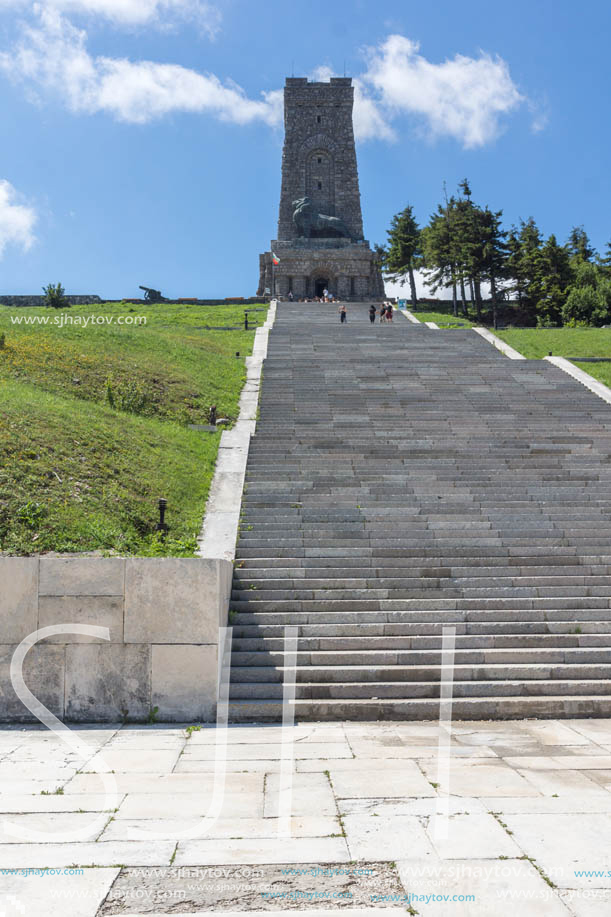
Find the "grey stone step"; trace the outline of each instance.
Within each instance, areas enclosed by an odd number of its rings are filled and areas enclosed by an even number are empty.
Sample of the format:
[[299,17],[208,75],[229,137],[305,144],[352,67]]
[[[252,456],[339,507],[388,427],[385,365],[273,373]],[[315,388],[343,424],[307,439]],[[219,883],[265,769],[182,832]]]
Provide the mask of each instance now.
[[[487,697],[458,699],[453,702],[453,716],[463,720],[516,719],[537,717],[550,718],[610,717],[611,713],[611,699],[608,695],[594,693],[589,695],[542,697]],[[437,721],[439,716],[439,699],[406,699],[376,701],[365,699],[312,701],[297,699],[294,709],[297,722],[329,720],[404,720]],[[280,700],[233,700],[229,706],[229,714],[232,722],[249,722],[282,721],[282,705]]]
[[[572,680],[532,680],[463,681],[452,681],[452,699],[468,697],[513,697],[526,696],[589,695],[595,692],[604,695],[611,695],[611,680],[596,679]],[[325,699],[367,699],[378,700],[383,699],[440,698],[440,682],[408,682],[376,681],[378,682],[320,683],[300,683],[295,685],[295,698],[316,700]],[[283,687],[281,683],[238,683],[230,685],[230,700],[283,699]]]
[[[335,665],[302,666],[295,669],[295,682],[309,682],[332,681],[343,683],[348,682],[370,682],[391,681],[401,682],[422,681],[440,681],[450,677],[450,671],[456,680],[487,681],[565,679],[573,680],[611,678],[611,665],[595,662],[590,664],[584,663],[537,662],[523,663],[512,663],[455,665],[451,668],[438,665]],[[232,664],[231,682],[238,684],[253,682],[283,682],[284,669],[280,667],[247,665],[241,666]]]

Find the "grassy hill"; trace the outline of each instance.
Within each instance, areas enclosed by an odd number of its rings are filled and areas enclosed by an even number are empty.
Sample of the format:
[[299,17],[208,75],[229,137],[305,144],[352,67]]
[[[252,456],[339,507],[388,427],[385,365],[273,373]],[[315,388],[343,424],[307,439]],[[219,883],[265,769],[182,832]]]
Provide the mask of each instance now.
[[578,357],[605,358],[611,359],[611,329],[601,328],[573,328],[566,327],[554,329],[512,328],[496,331],[497,335],[529,359],[540,359],[551,353],[555,356],[561,356],[572,360],[577,366],[607,385],[611,386],[611,363],[598,363],[580,362]]
[[[58,310],[0,308],[0,392],[0,550],[11,553],[91,551],[97,550],[136,554],[193,554],[215,465],[219,435],[192,431],[187,424],[207,423],[209,407],[215,403],[219,417],[236,418],[240,393],[245,377],[245,358],[251,351],[255,330],[243,331],[244,307],[106,304]],[[163,545],[154,534],[159,496],[167,498],[170,535]],[[250,318],[261,325],[266,313],[251,311]],[[221,326],[238,326],[240,330],[212,330]]]

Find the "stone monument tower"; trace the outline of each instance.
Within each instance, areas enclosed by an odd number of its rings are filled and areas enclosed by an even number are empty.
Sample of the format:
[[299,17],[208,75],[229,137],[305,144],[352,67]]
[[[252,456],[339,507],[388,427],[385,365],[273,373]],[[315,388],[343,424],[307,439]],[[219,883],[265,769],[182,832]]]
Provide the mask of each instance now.
[[277,239],[271,242],[271,250],[261,255],[258,296],[275,295],[286,298],[290,291],[296,299],[319,297],[325,288],[342,300],[365,301],[385,298],[381,272],[368,243],[364,239],[352,118],[353,90],[351,78],[331,78],[329,82],[310,82],[305,78],[287,78],[284,93],[285,137],[282,164],[282,182]]

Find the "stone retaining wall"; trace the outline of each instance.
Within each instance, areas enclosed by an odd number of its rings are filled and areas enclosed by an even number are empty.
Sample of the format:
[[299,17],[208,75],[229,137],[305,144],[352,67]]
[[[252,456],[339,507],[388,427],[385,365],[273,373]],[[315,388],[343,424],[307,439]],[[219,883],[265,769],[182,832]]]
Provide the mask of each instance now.
[[[0,295],[0,305],[11,307],[36,307],[45,305],[45,296],[41,295]],[[101,298],[97,295],[68,295],[64,298],[72,305],[79,305],[98,304],[102,302]]]
[[92,625],[109,628],[110,641],[79,634],[56,634],[36,643],[26,656],[23,672],[26,685],[49,710],[62,720],[97,722],[128,720],[145,721],[154,707],[158,707],[158,721],[212,721],[216,713],[218,627],[226,625],[233,564],[221,559],[185,558],[41,557],[0,557],[0,722],[26,722],[35,720],[16,695],[10,679],[10,663],[18,643],[40,628],[63,624]]

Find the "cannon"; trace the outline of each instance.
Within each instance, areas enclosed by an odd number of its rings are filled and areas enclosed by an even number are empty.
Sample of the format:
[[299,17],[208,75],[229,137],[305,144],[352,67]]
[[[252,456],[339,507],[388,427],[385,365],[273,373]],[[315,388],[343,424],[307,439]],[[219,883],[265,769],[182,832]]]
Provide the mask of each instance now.
[[143,290],[145,294],[144,298],[146,302],[161,302],[165,301],[165,297],[163,297],[160,291],[155,289],[149,288],[145,286],[140,285],[139,289]]

